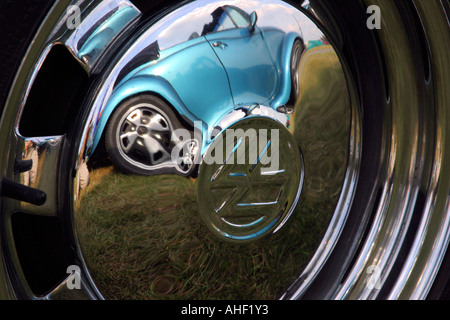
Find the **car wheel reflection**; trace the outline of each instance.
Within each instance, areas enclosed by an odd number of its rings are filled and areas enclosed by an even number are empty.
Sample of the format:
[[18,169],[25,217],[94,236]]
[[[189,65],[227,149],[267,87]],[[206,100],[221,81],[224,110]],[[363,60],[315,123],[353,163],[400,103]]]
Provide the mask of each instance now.
[[[111,158],[113,164],[126,173],[133,174],[151,174],[164,173],[164,169],[173,166],[172,161],[171,154],[174,142],[173,134],[176,129],[181,128],[181,125],[170,107],[163,101],[155,96],[143,95],[128,100],[121,105],[113,114],[108,124],[105,137],[106,149]],[[188,172],[191,166],[188,161],[184,161],[179,168],[182,172]]]

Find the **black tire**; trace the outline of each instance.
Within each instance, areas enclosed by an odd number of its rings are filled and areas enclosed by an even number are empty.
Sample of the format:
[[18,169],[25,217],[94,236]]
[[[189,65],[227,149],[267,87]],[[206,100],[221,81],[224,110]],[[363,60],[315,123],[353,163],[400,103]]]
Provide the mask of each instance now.
[[54,1],[49,0],[43,1],[25,1],[4,1],[0,2],[0,27],[3,31],[1,37],[2,48],[0,51],[0,68],[2,72],[0,79],[0,115],[4,106],[12,83],[22,58],[25,54],[34,34]]
[[[120,104],[111,116],[105,131],[105,143],[106,149],[114,165],[124,173],[145,175],[158,174],[170,171],[163,163],[170,161],[169,157],[173,146],[172,137],[173,131],[182,128],[181,124],[170,106],[161,99],[152,95],[144,94],[132,98]],[[137,110],[146,113],[146,117],[151,117],[154,115],[162,115],[161,124],[167,131],[161,132],[159,141],[162,148],[157,153],[152,155],[144,146],[144,141],[142,136],[137,137],[133,146],[129,153],[126,153],[124,149],[127,139],[119,141],[118,133],[124,130],[129,130],[125,127],[130,126],[125,118]],[[141,128],[146,128],[143,126],[132,129],[137,131]],[[152,135],[149,129],[145,134]],[[146,118],[141,120],[145,122]]]

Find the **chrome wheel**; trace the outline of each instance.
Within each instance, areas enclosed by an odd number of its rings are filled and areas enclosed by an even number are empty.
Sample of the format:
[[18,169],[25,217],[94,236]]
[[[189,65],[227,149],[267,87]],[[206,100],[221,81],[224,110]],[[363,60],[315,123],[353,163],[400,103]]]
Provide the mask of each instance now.
[[[215,12],[219,2],[201,0],[168,6],[111,0],[77,2],[81,16],[79,28],[71,28],[70,1],[56,1],[37,32],[8,91],[0,128],[2,181],[1,218],[2,265],[0,271],[7,281],[1,283],[1,297],[27,299],[91,298],[260,299],[410,299],[441,298],[449,282],[450,193],[449,69],[450,32],[448,25],[448,3],[439,1],[357,1],[338,4],[331,1],[299,1],[295,7],[279,1],[241,1],[242,9],[252,17],[252,31],[256,36],[266,23],[289,34],[293,25],[302,29],[302,46],[290,44],[290,79],[279,79],[281,93],[289,80],[297,98],[293,105],[273,93],[273,105],[251,102],[225,111],[224,98],[205,101],[212,106],[202,113],[186,106],[188,99],[178,87],[172,91],[163,81],[153,84],[152,90],[160,90],[165,107],[147,103],[134,103],[117,114],[116,125],[111,125],[108,105],[127,103],[120,98],[128,89],[133,100],[140,93],[149,94],[148,87],[137,80],[127,87],[122,85],[141,72],[142,60],[155,64],[182,41],[210,45],[182,25],[204,12]],[[207,165],[205,155],[216,157],[211,152],[226,130],[262,120],[261,128],[275,128],[281,131],[282,170],[272,171],[260,192],[238,190],[250,184],[245,176],[254,163],[238,169],[226,163]],[[233,51],[232,43],[216,47],[209,58],[192,63],[174,61],[173,83],[184,73],[195,73],[207,86],[214,79],[220,89],[219,77],[211,78],[208,72],[217,67],[214,57]],[[381,9],[381,29],[368,29],[367,8],[374,4]],[[230,205],[265,204],[264,209],[245,208],[242,216]],[[184,81],[185,92],[204,92],[198,83]],[[114,168],[147,176],[123,175]],[[193,103],[207,99],[207,93],[197,95]],[[102,153],[103,145],[112,159],[112,165]],[[54,94],[63,86],[66,90],[63,98]],[[233,83],[230,90],[236,99],[240,97]],[[247,83],[267,78],[264,72]],[[236,68],[220,75],[232,78]],[[177,138],[170,134],[180,128]],[[109,135],[101,132],[108,125]],[[245,282],[250,286],[232,287]],[[165,72],[160,67],[154,75]]]

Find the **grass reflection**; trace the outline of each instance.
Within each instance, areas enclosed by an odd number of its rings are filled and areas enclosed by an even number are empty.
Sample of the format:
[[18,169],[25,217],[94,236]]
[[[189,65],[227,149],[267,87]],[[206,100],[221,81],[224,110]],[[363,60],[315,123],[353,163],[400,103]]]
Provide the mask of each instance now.
[[317,243],[317,238],[326,223],[320,213],[331,208],[302,208],[302,215],[297,215],[284,232],[269,239],[245,246],[229,244],[219,241],[203,226],[197,211],[196,196],[192,188],[193,182],[185,178],[174,176],[143,177],[122,175],[111,168],[105,168],[92,172],[93,184],[83,191],[84,195],[76,217],[77,228],[85,259],[95,280],[105,297],[117,299],[212,299],[275,299],[297,273],[300,265],[306,261]]
[[348,152],[348,146],[350,127],[350,103],[345,78],[337,56],[330,45],[323,45],[307,51],[300,66],[300,85],[301,89],[298,103],[293,114],[294,136],[302,147],[305,163],[305,179],[304,194],[308,199],[322,202],[324,198],[336,198],[340,192],[343,178],[345,174]]

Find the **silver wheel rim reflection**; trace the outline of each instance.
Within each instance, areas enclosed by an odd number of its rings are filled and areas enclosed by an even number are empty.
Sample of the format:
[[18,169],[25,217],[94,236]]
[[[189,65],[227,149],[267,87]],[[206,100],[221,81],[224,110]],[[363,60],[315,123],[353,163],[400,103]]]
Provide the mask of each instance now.
[[[119,121],[116,133],[116,139],[117,143],[120,147],[119,152],[125,160],[133,165],[150,171],[154,167],[171,159],[170,150],[171,137],[173,128],[167,116],[160,110],[154,106],[144,106],[138,105],[128,110]],[[133,156],[132,152],[136,145],[146,150],[145,163],[136,160]]]

